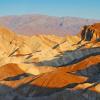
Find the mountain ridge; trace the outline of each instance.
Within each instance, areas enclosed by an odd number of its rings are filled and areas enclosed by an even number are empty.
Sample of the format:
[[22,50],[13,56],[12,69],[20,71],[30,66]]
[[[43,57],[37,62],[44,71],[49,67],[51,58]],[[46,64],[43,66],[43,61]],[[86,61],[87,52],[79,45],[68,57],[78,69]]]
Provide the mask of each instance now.
[[53,16],[41,15],[35,14],[37,15],[32,14],[34,15],[24,15],[20,16],[22,15],[16,16],[6,16],[0,17],[0,24],[11,29],[12,30],[17,33],[29,35],[40,34],[53,34],[63,36],[67,34],[74,34],[79,33],[81,27],[85,25],[94,24],[92,23],[100,22],[100,20],[88,19],[79,18],[75,17],[57,17]]

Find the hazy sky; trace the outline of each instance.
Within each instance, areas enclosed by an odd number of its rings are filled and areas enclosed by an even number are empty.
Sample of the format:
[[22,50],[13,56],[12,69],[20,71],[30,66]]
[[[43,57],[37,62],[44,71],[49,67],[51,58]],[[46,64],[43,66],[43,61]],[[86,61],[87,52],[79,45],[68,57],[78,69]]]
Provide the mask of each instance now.
[[12,15],[16,15],[31,14],[41,14],[53,16],[67,16],[78,17],[89,18],[100,19],[100,0],[0,0],[0,16]]

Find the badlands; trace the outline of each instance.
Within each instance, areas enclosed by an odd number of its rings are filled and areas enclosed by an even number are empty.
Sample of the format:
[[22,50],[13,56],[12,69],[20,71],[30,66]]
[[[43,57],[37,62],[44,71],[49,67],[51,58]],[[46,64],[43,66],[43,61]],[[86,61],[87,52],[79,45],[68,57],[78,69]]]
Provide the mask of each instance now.
[[58,36],[54,35],[36,34],[38,35],[29,36],[17,34],[14,32],[4,27],[0,27],[0,100],[100,100],[100,23],[95,23],[95,24],[83,26],[78,34],[74,35],[66,35],[63,37]]

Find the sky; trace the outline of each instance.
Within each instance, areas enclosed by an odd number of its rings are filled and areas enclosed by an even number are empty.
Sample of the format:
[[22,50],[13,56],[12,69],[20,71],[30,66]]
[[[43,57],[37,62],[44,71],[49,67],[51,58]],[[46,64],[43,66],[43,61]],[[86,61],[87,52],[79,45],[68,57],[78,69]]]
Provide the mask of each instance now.
[[89,18],[96,19],[100,19],[100,0],[0,0],[0,16],[17,15],[35,14],[47,15],[52,16],[58,16],[62,17],[69,16],[74,17]]

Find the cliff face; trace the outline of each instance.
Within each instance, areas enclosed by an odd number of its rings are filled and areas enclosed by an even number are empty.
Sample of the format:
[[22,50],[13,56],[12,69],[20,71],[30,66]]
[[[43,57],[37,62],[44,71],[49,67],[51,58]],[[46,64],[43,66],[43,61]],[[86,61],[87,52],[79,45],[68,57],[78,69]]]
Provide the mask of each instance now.
[[96,24],[85,26],[83,28],[81,32],[81,39],[87,41],[95,40],[97,40],[95,41],[100,40],[100,23],[96,23]]
[[97,24],[86,26],[84,26],[83,29],[80,34],[81,38],[78,35],[74,36],[68,35],[64,37],[61,37],[53,35],[44,35],[24,36],[16,34],[8,29],[4,28],[0,28],[0,100],[54,100],[67,100],[65,99],[74,100],[87,100],[100,100],[100,40],[99,42],[100,34],[100,23],[95,23]]

